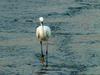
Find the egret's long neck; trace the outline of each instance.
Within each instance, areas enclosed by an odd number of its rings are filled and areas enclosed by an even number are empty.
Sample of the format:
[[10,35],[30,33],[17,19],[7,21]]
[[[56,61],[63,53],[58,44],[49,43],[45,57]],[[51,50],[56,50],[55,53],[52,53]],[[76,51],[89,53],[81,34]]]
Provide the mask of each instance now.
[[43,26],[43,22],[40,22],[40,25]]
[[44,36],[44,31],[43,22],[40,22],[40,24],[42,27],[43,34]]

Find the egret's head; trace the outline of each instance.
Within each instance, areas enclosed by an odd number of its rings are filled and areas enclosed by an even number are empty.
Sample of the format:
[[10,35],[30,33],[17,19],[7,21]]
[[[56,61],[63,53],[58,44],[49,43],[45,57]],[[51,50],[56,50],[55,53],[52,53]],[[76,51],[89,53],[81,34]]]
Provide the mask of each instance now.
[[44,21],[43,17],[40,17],[39,20],[40,21],[40,25],[43,25],[43,19]]
[[44,18],[43,20],[43,17],[40,17],[39,20],[41,22],[43,22]]

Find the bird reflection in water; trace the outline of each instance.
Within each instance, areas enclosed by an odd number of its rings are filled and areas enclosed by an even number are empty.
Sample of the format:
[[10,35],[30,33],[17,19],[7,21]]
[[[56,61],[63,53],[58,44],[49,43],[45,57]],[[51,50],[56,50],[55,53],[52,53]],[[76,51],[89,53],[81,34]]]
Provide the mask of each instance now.
[[40,69],[36,72],[35,71],[36,75],[41,75],[48,74],[48,66],[44,65],[42,65]]

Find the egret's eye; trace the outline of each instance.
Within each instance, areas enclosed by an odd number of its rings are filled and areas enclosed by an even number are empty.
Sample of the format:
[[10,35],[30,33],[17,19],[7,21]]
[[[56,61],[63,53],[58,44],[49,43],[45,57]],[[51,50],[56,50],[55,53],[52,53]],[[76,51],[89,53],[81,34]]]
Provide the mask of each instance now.
[[43,17],[41,17],[39,18],[40,22],[43,22],[44,18],[43,20]]

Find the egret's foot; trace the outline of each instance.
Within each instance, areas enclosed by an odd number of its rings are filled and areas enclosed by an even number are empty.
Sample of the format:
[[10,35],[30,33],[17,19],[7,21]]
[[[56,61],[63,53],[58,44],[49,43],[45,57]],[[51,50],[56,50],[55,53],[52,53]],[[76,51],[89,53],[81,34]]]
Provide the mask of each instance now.
[[48,64],[46,64],[46,67],[48,67]]
[[46,67],[48,67],[48,59],[46,57]]
[[45,63],[45,59],[43,54],[40,59],[40,61],[43,65]]

